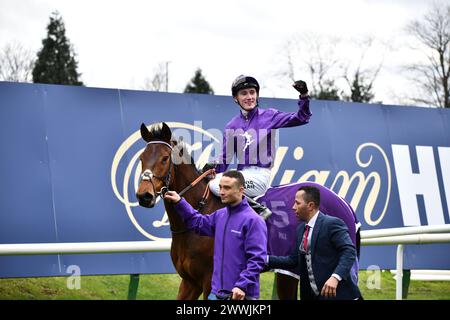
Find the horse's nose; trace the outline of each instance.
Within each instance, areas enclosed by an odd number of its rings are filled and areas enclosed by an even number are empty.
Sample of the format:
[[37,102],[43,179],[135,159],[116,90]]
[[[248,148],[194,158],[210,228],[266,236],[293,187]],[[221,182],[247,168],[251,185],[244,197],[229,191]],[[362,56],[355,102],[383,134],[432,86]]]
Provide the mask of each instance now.
[[145,192],[141,194],[137,193],[136,196],[139,201],[139,205],[146,207],[152,207],[154,204],[154,197],[151,193],[147,192]]

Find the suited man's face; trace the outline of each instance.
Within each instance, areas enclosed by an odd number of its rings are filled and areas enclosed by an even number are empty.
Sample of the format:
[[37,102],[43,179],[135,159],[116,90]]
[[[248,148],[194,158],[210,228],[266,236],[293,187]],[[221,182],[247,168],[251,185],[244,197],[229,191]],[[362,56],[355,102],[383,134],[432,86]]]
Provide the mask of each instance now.
[[301,190],[296,193],[294,204],[292,208],[294,211],[297,217],[300,221],[308,222],[313,215],[314,215],[317,210],[315,206],[314,202],[309,202],[307,203],[304,199],[304,192],[305,191]]

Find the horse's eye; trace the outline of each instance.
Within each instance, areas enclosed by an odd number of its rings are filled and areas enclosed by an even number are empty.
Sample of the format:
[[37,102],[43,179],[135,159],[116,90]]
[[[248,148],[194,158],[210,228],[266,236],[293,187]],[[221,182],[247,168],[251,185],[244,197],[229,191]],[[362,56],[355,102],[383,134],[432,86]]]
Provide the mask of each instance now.
[[169,157],[167,156],[165,156],[162,158],[162,162],[165,163],[168,161]]

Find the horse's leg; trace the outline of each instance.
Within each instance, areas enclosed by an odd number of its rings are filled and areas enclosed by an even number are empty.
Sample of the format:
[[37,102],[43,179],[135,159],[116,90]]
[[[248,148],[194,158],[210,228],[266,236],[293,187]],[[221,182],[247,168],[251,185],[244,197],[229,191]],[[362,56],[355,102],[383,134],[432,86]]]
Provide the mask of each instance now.
[[211,291],[211,284],[212,274],[208,274],[208,276],[204,277],[203,284],[203,299],[206,301]]
[[177,298],[177,300],[197,300],[199,296],[200,296],[202,292],[202,288],[194,285],[190,282],[184,279],[183,278],[180,284],[178,293]]
[[298,283],[297,279],[291,276],[279,273],[276,273],[276,278],[277,292],[279,300],[297,300]]

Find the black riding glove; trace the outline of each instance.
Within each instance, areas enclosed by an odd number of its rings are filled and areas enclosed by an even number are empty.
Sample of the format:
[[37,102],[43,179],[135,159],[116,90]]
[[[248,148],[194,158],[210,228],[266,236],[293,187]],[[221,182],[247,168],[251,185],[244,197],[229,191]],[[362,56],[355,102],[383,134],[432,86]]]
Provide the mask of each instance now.
[[301,80],[299,80],[294,82],[293,87],[302,95],[306,95],[308,92],[308,90],[306,82]]

